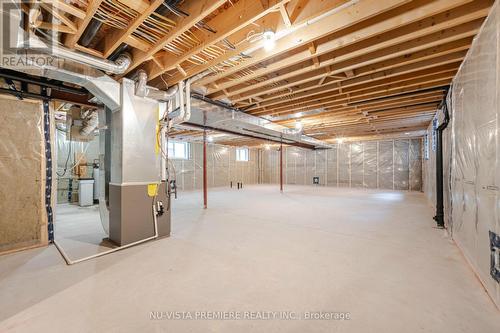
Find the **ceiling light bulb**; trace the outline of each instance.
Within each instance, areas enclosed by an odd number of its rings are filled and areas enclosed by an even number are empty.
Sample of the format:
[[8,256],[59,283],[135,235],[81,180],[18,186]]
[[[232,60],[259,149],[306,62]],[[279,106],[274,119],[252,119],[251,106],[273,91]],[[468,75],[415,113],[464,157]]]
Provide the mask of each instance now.
[[337,138],[337,142],[340,144],[342,144],[344,142],[344,138]]
[[208,142],[213,142],[214,140],[213,136],[208,136],[207,139]]
[[303,126],[301,120],[296,120],[295,125],[295,129],[300,130],[304,127]]
[[275,32],[271,29],[265,29],[262,35],[264,40],[273,40],[274,42],[275,36]]
[[270,50],[274,47],[275,43],[275,33],[274,31],[270,29],[267,29],[263,32],[262,37],[264,41],[264,48],[269,51]]
[[263,147],[265,147],[265,150],[270,150],[270,146],[271,145],[267,144]]

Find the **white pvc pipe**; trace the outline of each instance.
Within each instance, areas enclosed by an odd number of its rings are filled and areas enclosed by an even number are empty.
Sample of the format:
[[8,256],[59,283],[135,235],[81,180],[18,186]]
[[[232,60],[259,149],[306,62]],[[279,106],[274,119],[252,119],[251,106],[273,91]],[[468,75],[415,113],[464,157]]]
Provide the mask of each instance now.
[[171,124],[174,125],[178,124],[185,121],[185,115],[184,96],[184,81],[179,81],[178,85],[179,97],[179,115],[176,117],[172,119]]
[[137,73],[137,80],[135,94],[141,97],[146,97],[160,101],[168,101],[174,98],[180,89],[177,85],[172,87],[166,91],[152,88],[147,86],[148,77],[147,73],[143,70],[139,70]]
[[68,265],[72,265],[78,263],[102,256],[124,249],[146,242],[154,239],[158,238],[158,228],[157,223],[156,208],[154,203],[152,207],[153,212],[154,228],[154,236],[149,237],[123,246],[118,247],[102,252],[86,257],[75,260],[71,260],[60,245],[54,240],[54,244]]
[[185,90],[186,104],[186,108],[185,115],[183,121],[184,122],[189,120],[191,116],[191,98],[190,94],[191,86],[191,81],[192,79],[191,78],[186,81]]

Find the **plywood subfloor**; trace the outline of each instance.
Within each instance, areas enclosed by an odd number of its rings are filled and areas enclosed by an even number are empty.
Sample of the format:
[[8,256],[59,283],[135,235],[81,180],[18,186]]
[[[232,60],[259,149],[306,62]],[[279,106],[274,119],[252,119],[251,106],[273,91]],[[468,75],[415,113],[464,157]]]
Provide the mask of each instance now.
[[[219,189],[210,191],[208,211],[201,208],[201,192],[181,193],[174,203],[173,236],[73,266],[66,266],[54,247],[32,250],[0,257],[0,332],[62,331],[83,332],[416,332],[500,332],[500,314],[486,294],[454,244],[445,237],[442,230],[433,229],[432,210],[422,193],[303,187],[287,187],[285,194],[280,194],[276,186],[249,186],[242,190]],[[300,314],[306,311],[350,311],[351,321],[316,320],[267,320],[241,321],[150,320],[150,311],[292,311]]]

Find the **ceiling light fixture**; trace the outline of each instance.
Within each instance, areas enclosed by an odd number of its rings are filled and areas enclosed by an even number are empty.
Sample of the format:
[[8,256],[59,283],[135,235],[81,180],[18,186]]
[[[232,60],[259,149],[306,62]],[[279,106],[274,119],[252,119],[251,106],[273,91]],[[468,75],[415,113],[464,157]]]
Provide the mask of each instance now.
[[302,131],[303,126],[301,120],[299,119],[300,120],[296,120],[295,125],[295,129],[300,131],[301,129]]
[[264,41],[264,47],[266,50],[270,50],[274,47],[275,43],[275,32],[271,29],[265,29],[262,35],[262,37]]
[[337,138],[337,143],[342,144],[344,142],[344,138]]
[[208,136],[207,139],[208,142],[213,142],[214,140],[213,136]]

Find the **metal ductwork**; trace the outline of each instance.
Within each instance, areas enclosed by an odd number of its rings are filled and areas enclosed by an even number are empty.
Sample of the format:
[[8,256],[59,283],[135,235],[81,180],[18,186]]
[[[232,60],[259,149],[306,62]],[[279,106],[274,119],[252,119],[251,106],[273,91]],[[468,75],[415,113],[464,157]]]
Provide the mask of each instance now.
[[108,74],[124,74],[130,65],[131,63],[131,56],[125,53],[121,55],[114,61],[103,59],[80,52],[72,50],[56,44],[50,44],[34,35],[30,35],[29,39],[18,40],[17,49],[26,51],[35,50],[59,58],[76,62],[85,65],[90,66],[96,69],[101,70]]
[[198,95],[191,96],[191,118],[183,124],[237,135],[287,144],[312,149],[331,148],[330,144],[324,142],[302,134],[293,134],[289,133],[289,128],[272,122],[263,118],[253,116],[227,106],[222,103],[208,99]]
[[137,81],[136,85],[135,94],[140,97],[145,97],[157,100],[163,102],[171,100],[175,98],[179,90],[179,86],[174,86],[166,91],[160,90],[147,86],[148,77],[146,72],[143,70],[139,70],[137,73]]
[[[87,65],[105,72],[109,74],[124,74],[127,69],[130,65],[131,59],[129,55],[123,54],[114,61],[111,61],[80,52],[69,49],[56,42],[50,42],[42,39],[29,31],[24,30],[23,14],[18,1],[10,0],[11,5],[10,10],[2,11],[2,19],[3,23],[0,29],[2,29],[3,46],[8,45],[13,49],[8,50],[3,49],[4,55],[6,51],[13,53],[16,51],[24,51],[24,53],[30,53],[35,54],[39,53],[46,54],[62,59],[73,61],[80,64]],[[6,27],[7,31],[3,31]]]
[[53,79],[78,85],[85,88],[113,111],[120,107],[120,84],[103,72],[119,74],[124,72],[129,67],[131,60],[129,56],[123,54],[114,62],[71,50],[62,46],[48,43],[22,29],[22,20],[23,14],[15,1],[11,1],[12,7],[19,9],[2,12],[2,21],[8,23],[0,25],[2,45],[7,46],[2,48],[2,54],[3,58],[2,67],[31,75]]

